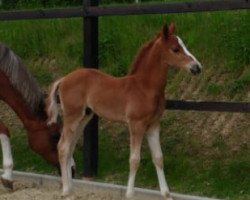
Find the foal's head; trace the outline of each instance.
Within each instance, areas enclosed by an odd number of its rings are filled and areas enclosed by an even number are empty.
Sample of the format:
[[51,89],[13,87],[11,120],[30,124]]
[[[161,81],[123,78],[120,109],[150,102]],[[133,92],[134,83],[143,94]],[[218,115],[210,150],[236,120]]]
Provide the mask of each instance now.
[[199,61],[189,52],[183,42],[179,37],[175,35],[175,25],[176,24],[172,23],[168,26],[166,25],[163,26],[161,34],[162,42],[164,46],[164,63],[170,66],[174,66],[179,67],[191,72],[193,74],[199,74],[201,71],[202,66],[201,65]]

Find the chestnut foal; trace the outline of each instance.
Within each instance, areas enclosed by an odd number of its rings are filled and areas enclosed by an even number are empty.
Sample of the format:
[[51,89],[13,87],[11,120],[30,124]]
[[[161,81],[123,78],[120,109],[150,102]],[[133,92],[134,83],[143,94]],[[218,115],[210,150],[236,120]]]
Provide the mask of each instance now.
[[[72,72],[54,83],[48,98],[47,111],[49,118],[48,124],[56,123],[58,114],[58,110],[56,102],[56,93],[58,92],[60,98],[63,118],[63,129],[58,146],[59,159],[62,175],[63,195],[70,197],[70,193],[72,189],[72,179],[70,171],[70,162],[77,140],[81,134],[83,129],[92,117],[94,113],[109,120],[123,122],[128,125],[130,134],[130,169],[126,196],[129,198],[133,196],[135,176],[139,165],[140,159],[141,144],[144,134],[146,134],[152,155],[152,160],[155,165],[159,181],[160,189],[162,196],[166,199],[171,200],[169,189],[165,177],[163,169],[163,157],[159,139],[160,127],[159,122],[164,110],[164,90],[166,83],[166,75],[168,66],[174,66],[182,68],[194,74],[201,73],[201,65],[193,55],[188,51],[180,38],[175,35],[175,24],[173,23],[168,26],[166,24],[159,33],[141,48],[132,65],[132,69],[128,75],[120,78],[113,77],[97,70],[89,69],[79,69]],[[86,112],[87,108],[91,108],[92,112]]]

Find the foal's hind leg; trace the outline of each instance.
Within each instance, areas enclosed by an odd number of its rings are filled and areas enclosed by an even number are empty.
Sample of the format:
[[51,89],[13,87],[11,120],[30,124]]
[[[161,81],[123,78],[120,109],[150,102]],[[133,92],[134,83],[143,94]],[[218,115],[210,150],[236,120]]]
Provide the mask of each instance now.
[[128,185],[126,195],[127,198],[129,198],[133,197],[134,191],[134,185],[136,173],[138,169],[140,161],[140,157],[141,147],[143,137],[145,130],[144,124],[140,122],[138,123],[131,123],[129,124],[130,136],[130,161],[129,159],[130,166],[129,177],[128,181]]
[[13,180],[12,176],[13,168],[13,161],[11,149],[8,132],[8,128],[0,121],[0,138],[2,147],[3,161],[3,168],[4,172],[1,177],[1,180],[4,186],[5,187],[9,189],[13,189]]
[[89,121],[93,115],[92,114],[83,117],[83,116],[71,117],[69,120],[65,115],[64,121],[64,125],[62,133],[58,146],[59,160],[61,168],[62,178],[63,192],[63,196],[69,196],[71,192],[72,188],[72,182],[71,165],[71,161],[73,154],[74,149],[81,132],[81,131],[86,125]]
[[70,194],[70,183],[72,176],[71,174],[68,170],[68,165],[70,157],[69,155],[70,147],[70,143],[72,142],[72,138],[70,136],[74,134],[74,130],[71,130],[71,128],[67,126],[64,125],[60,140],[59,139],[58,148],[59,159],[61,170],[62,181],[63,191],[63,196],[66,196]]
[[172,198],[170,196],[169,188],[166,181],[164,172],[163,167],[163,156],[160,143],[160,128],[159,124],[158,124],[150,127],[147,133],[147,137],[148,141],[152,156],[153,162],[156,168],[158,178],[160,187],[160,190],[163,197],[167,200],[172,200]]

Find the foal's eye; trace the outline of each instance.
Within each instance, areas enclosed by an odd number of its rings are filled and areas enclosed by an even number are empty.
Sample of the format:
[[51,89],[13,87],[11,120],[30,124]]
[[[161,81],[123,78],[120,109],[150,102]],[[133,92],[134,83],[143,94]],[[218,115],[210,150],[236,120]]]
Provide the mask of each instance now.
[[181,50],[178,48],[174,48],[171,50],[175,53],[177,53]]

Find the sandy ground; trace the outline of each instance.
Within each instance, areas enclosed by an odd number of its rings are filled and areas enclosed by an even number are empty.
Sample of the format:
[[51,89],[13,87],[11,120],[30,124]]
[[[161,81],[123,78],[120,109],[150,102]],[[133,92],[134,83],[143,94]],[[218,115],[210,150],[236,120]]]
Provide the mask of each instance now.
[[[0,200],[64,200],[61,195],[61,191],[59,185],[60,184],[54,184],[46,186],[38,185],[34,183],[26,181],[15,181],[14,186],[14,191],[9,191],[5,189],[1,184],[0,189]],[[92,192],[82,190],[75,188],[74,191],[74,200],[120,200],[120,198],[115,197],[110,194],[106,194],[90,191]]]

